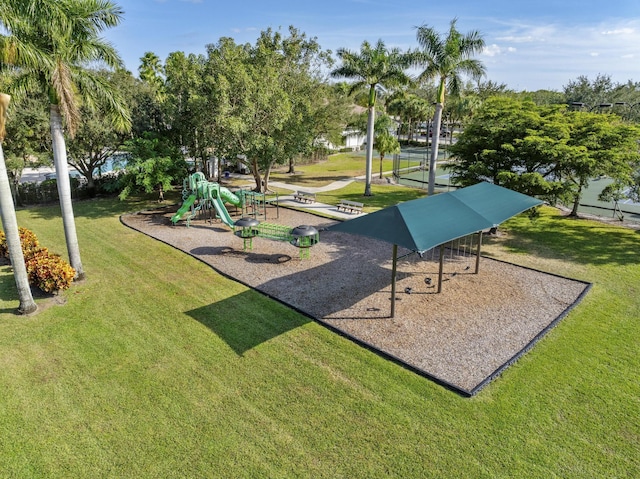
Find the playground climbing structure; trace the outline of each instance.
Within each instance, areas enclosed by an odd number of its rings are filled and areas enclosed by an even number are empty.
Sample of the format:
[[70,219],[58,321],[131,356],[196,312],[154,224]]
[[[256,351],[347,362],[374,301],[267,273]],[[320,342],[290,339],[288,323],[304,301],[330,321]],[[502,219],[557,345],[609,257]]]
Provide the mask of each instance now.
[[174,225],[184,217],[188,213],[186,220],[186,225],[189,226],[192,219],[196,217],[199,213],[210,214],[212,218],[214,213],[225,224],[231,228],[235,225],[224,203],[228,203],[241,208],[245,205],[245,191],[241,190],[236,193],[232,192],[226,188],[221,186],[217,183],[207,181],[203,173],[197,172],[184,179],[182,195],[183,197],[183,203],[179,210],[172,216],[171,220]]
[[[309,258],[309,248],[319,243],[319,233],[314,227],[304,225],[293,228],[278,224],[262,223],[254,217],[263,215],[266,219],[266,207],[268,202],[264,194],[246,190],[239,190],[234,193],[214,182],[207,181],[203,173],[197,172],[184,179],[182,195],[183,203],[176,213],[170,218],[173,226],[186,216],[186,227],[200,213],[217,217],[226,225],[234,231],[235,235],[243,239],[244,245],[244,250],[252,249],[254,236],[277,241],[287,242],[299,249],[301,258]],[[243,214],[253,214],[253,218],[245,216],[234,222],[225,205],[227,203],[241,209]]]
[[[241,210],[243,215],[266,218],[267,212],[267,206],[272,203],[265,194],[246,189],[241,189],[233,192],[217,183],[207,181],[203,173],[196,172],[183,180],[183,187],[182,192],[183,204],[171,219],[174,225],[185,217],[187,228],[198,213],[210,218],[216,217],[232,229],[234,223],[225,205],[230,204]],[[279,216],[278,198],[276,193],[275,203],[276,207],[276,217]]]

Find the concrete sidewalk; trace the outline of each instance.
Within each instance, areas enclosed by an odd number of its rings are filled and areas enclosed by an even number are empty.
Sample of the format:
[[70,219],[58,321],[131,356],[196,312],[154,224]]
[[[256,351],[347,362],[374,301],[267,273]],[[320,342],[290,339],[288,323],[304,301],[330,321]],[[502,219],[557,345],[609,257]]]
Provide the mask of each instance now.
[[[312,193],[316,193],[340,189],[355,181],[354,177],[335,181],[327,185],[319,187],[310,187],[274,181],[269,183],[269,185],[280,189],[290,190],[292,194],[278,194],[278,203],[280,206],[291,207],[316,213],[342,220],[352,219],[367,213],[350,213],[338,210],[336,206],[318,202],[310,203],[303,203],[294,199],[293,194],[297,191],[304,191]],[[235,174],[233,177],[243,179],[244,175]]]
[[344,220],[361,216],[367,213],[350,213],[338,210],[336,206],[318,202],[310,203],[303,203],[295,200],[292,195],[279,195],[278,199],[278,203],[280,206],[291,207],[301,210],[306,210],[310,212],[320,213],[322,215]]

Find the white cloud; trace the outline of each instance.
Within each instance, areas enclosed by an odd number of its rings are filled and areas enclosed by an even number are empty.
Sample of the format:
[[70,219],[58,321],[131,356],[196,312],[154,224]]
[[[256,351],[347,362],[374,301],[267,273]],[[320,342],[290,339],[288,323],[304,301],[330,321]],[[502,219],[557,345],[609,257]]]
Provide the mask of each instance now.
[[[634,18],[617,19],[608,18],[598,23],[561,23],[554,19],[554,23],[544,24],[532,21],[494,21],[491,28],[484,28],[487,46],[483,53],[483,57],[487,63],[487,77],[495,81],[503,82],[516,89],[521,88],[547,87],[557,89],[581,75],[585,75],[591,78],[599,74],[609,75],[614,82],[638,81],[638,68],[634,63],[640,56],[640,19]],[[507,50],[509,45],[518,49]]]
[[482,53],[484,55],[490,57],[501,55],[508,53],[513,53],[517,51],[515,47],[508,47],[504,48],[496,44],[486,45]]
[[601,35],[631,35],[635,33],[634,29],[632,28],[619,28],[621,29],[603,31]]
[[234,34],[250,33],[258,31],[258,27],[248,27],[240,28],[236,27],[230,29]]
[[518,36],[509,35],[507,36],[497,37],[497,40],[506,41],[504,42],[521,43],[527,43],[535,41],[535,39],[532,35],[522,36],[518,37]]

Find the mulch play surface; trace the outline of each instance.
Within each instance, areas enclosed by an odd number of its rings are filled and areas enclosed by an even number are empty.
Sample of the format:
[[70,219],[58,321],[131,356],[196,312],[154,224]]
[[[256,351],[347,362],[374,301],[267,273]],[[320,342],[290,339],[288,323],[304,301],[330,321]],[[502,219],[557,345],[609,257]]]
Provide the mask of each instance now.
[[479,274],[471,274],[476,256],[450,254],[447,258],[442,293],[435,293],[438,265],[435,259],[400,250],[398,255],[409,254],[398,263],[397,301],[395,318],[390,319],[391,269],[392,245],[362,237],[323,230],[336,222],[307,213],[283,208],[268,210],[265,222],[290,226],[311,225],[320,230],[320,242],[311,248],[309,257],[302,259],[298,249],[288,243],[255,237],[251,250],[243,250],[243,241],[221,222],[197,219],[187,228],[183,222],[171,227],[170,218],[177,206],[139,212],[121,217],[124,224],[198,258],[220,272],[285,303],[357,341],[464,395],[473,395],[528,349],[577,303],[588,289],[589,284],[482,257]]

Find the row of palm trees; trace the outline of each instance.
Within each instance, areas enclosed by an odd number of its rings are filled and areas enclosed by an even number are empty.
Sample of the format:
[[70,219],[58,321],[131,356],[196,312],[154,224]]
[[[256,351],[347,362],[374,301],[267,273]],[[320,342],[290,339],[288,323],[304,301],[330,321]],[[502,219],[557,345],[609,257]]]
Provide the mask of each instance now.
[[[351,88],[351,92],[368,87],[368,120],[367,127],[365,196],[371,196],[371,177],[376,100],[379,88],[393,88],[408,84],[411,80],[406,71],[410,66],[425,68],[415,79],[419,84],[434,80],[438,81],[438,90],[435,108],[433,131],[440,132],[446,92],[458,93],[462,86],[462,75],[466,74],[477,80],[486,73],[483,64],[472,56],[481,52],[485,45],[482,35],[476,29],[463,35],[456,28],[457,19],[452,19],[447,35],[441,35],[434,28],[424,25],[417,28],[417,40],[421,50],[402,53],[398,48],[388,49],[381,39],[373,46],[367,42],[363,42],[358,53],[345,49],[338,49],[337,54],[342,64],[332,72],[332,77],[354,79]],[[436,140],[430,154],[428,194],[433,195],[435,186],[436,161],[438,154],[438,143]]]
[[[50,101],[50,123],[53,154],[65,236],[70,263],[76,272],[75,280],[82,280],[84,276],[73,211],[64,132],[72,138],[79,123],[81,102],[89,107],[106,105],[115,129],[128,130],[131,120],[122,100],[117,93],[104,79],[85,67],[89,65],[102,65],[113,68],[122,66],[122,62],[115,48],[99,36],[105,29],[115,26],[121,21],[123,13],[119,6],[107,0],[3,0],[0,4],[0,26],[4,32],[0,36],[0,74],[10,93],[18,97],[35,92],[46,93]],[[37,309],[29,287],[20,242],[12,197],[10,192],[3,152],[0,145],[0,199],[3,225],[20,300],[19,312],[30,313]],[[10,96],[4,93],[0,119],[3,127]],[[5,136],[0,135],[0,143]]]

